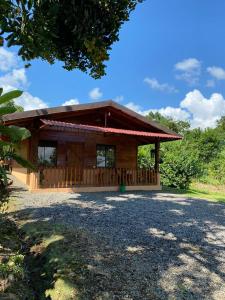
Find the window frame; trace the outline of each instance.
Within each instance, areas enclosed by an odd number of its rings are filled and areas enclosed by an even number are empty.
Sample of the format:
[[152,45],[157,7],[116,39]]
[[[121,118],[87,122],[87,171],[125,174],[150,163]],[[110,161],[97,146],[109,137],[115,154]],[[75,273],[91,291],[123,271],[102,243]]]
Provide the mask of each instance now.
[[[38,145],[38,165],[41,166],[57,167],[58,155],[58,142],[54,140],[55,141],[49,140],[39,140]],[[53,163],[43,164],[45,163],[40,162],[39,157],[39,147],[47,148],[47,147],[51,148],[55,148],[56,155],[55,162]]]
[[[100,144],[96,144],[96,167],[99,168],[105,168],[103,169],[110,168],[115,168],[116,166],[116,145]],[[113,166],[109,167],[110,166],[106,166],[107,157],[106,150],[107,149],[109,149],[110,148],[114,149],[114,161]],[[104,154],[105,160],[105,166],[98,166],[98,147],[104,147],[105,149],[104,148],[105,156]]]

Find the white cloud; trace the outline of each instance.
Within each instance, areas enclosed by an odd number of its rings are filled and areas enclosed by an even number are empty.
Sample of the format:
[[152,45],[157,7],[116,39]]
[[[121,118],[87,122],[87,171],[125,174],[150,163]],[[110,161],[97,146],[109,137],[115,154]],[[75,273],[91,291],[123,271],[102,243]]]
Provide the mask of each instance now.
[[215,87],[215,82],[212,78],[212,80],[207,80],[206,85],[206,87]]
[[131,109],[138,113],[143,115],[147,115],[151,112],[158,112],[164,116],[169,117],[175,120],[181,120],[190,122],[192,128],[197,128],[199,127],[203,129],[209,127],[215,127],[217,122],[221,117],[225,115],[225,101],[224,96],[218,93],[214,93],[208,98],[204,97],[199,90],[196,89],[186,94],[185,98],[181,101],[179,107],[172,107],[170,106],[158,109],[148,109],[144,110],[141,106],[133,102],[129,102],[126,106]]
[[26,110],[38,109],[47,107],[47,103],[41,99],[32,95],[27,91],[26,91],[29,84],[28,81],[25,68],[13,68],[19,65],[18,59],[15,54],[0,47],[0,71],[9,71],[0,77],[0,87],[2,87],[4,93],[16,89],[20,89],[24,91],[22,95],[19,98],[15,99],[15,103],[22,106]]
[[212,66],[213,67],[208,67],[207,70],[208,73],[213,77],[218,80],[225,80],[225,71],[224,69],[220,67]]
[[89,97],[93,100],[97,100],[101,98],[103,95],[103,93],[99,90],[101,89],[97,87],[93,89],[89,92]]
[[123,101],[124,100],[124,96],[120,95],[121,96],[117,96],[113,99],[115,102],[119,102],[118,103]]
[[154,78],[150,78],[146,77],[144,80],[144,82],[148,84],[151,89],[167,92],[169,93],[178,92],[178,90],[174,87],[166,83],[159,83],[159,81],[158,80]]
[[213,93],[209,98],[205,98],[200,91],[196,89],[186,94],[185,98],[180,102],[180,107],[187,110],[191,115],[191,121],[192,127],[199,127],[203,128],[210,127],[216,127],[216,122],[221,116],[225,115],[225,99],[221,94],[217,93]]
[[37,97],[32,96],[30,93],[26,92],[24,92],[20,97],[15,100],[15,103],[21,106],[26,110],[40,109],[48,107],[48,106],[44,101]]
[[176,79],[185,81],[186,82],[190,85],[195,85],[199,82],[199,78],[201,73],[201,62],[195,58],[188,58],[175,64],[175,70],[177,71],[176,78]]
[[13,68],[17,67],[18,63],[18,60],[16,54],[10,51],[9,51],[2,47],[0,47],[0,71],[6,72]]
[[10,86],[14,88],[24,88],[27,86],[28,82],[24,68],[20,68],[22,69],[14,69],[10,72],[0,77],[0,86]]
[[143,108],[139,105],[132,102],[130,102],[125,106],[132,110],[140,114],[145,116],[149,114],[151,112],[155,113],[158,112],[164,116],[167,117],[169,117],[175,120],[181,120],[185,121],[189,120],[190,116],[190,114],[186,111],[180,108],[171,107],[169,106],[164,108],[156,109],[151,109],[143,110]]
[[158,112],[162,115],[166,117],[172,118],[172,119],[177,121],[180,120],[184,121],[188,121],[190,117],[190,114],[186,111],[180,108],[181,107],[175,108],[177,107],[171,107],[170,106],[163,108],[155,110],[157,109],[150,110],[154,113],[157,112]]
[[142,113],[141,108],[141,106],[132,102],[130,102],[125,105],[125,106],[130,109],[138,113]]
[[184,60],[175,64],[175,69],[181,71],[189,71],[195,69],[197,69],[201,67],[201,65],[200,61],[195,58],[187,58],[189,59],[184,59]]
[[75,99],[71,99],[66,101],[62,104],[62,106],[75,105],[79,104],[79,101],[76,97]]
[[[26,89],[28,82],[25,71],[25,69],[15,69],[8,73],[4,74],[6,75],[0,76],[0,85],[3,89],[4,93],[15,89],[19,89],[23,90]],[[45,102],[41,99],[32,95],[28,92],[24,91],[22,95],[19,98],[15,99],[15,103],[22,106],[24,110],[28,110],[44,108],[48,106],[46,102]]]

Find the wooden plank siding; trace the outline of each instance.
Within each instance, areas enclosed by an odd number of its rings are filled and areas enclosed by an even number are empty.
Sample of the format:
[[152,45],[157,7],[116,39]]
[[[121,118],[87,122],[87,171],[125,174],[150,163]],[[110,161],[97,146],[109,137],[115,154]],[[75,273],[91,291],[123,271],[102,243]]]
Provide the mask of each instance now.
[[[29,174],[27,168],[25,168],[20,165],[15,161],[13,161],[12,164],[12,175],[19,179],[19,180],[25,184],[29,184]],[[25,159],[29,159],[29,140],[25,140],[23,141],[22,141],[17,151],[18,154]]]
[[[133,187],[137,188],[138,186],[145,189],[145,187],[159,187],[158,173],[158,169],[138,169],[137,163],[138,139],[130,136],[104,135],[96,133],[72,132],[64,132],[46,129],[47,130],[41,130],[36,133],[29,139],[27,156],[34,165],[38,165],[38,145],[39,141],[53,141],[57,142],[57,165],[54,167],[41,167],[37,173],[27,174],[27,183],[32,191],[40,188],[49,189],[54,189],[58,190],[68,188],[75,188],[79,187],[84,188],[107,188],[111,187],[115,188],[122,184],[130,188]],[[112,168],[97,168],[96,147],[100,145],[111,145],[115,146],[115,166]]]
[[39,140],[57,141],[57,167],[68,166],[67,161],[68,157],[69,145],[73,143],[76,144],[80,143],[84,144],[84,148],[81,154],[83,161],[83,168],[96,168],[96,148],[97,144],[112,145],[116,146],[116,168],[137,168],[137,152],[138,144],[135,138],[124,136],[125,137],[117,136],[104,136],[99,134],[89,133],[84,134],[83,132],[79,134],[72,133],[66,132],[60,132],[48,130],[44,130],[40,132]]

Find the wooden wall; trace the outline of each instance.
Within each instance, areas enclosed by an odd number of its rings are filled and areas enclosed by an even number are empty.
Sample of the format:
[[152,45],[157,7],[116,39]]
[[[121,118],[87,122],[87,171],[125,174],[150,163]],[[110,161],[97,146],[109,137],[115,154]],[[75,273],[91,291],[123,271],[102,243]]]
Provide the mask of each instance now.
[[67,154],[68,148],[70,143],[84,143],[84,150],[82,154],[84,167],[89,167],[91,168],[96,167],[96,144],[115,145],[116,147],[116,167],[133,168],[137,168],[137,142],[135,138],[124,136],[104,136],[101,134],[78,133],[58,132],[50,130],[44,130],[40,132],[39,137],[40,140],[48,140],[57,141],[58,145],[57,154],[57,165],[62,166],[67,165]]
[[[27,169],[22,167],[14,161],[13,160],[12,169],[12,175],[13,175],[17,178],[22,182],[26,184],[28,183],[28,173]],[[23,157],[23,158],[28,159],[29,155],[29,140],[24,140],[26,141],[23,141],[17,151],[17,153]]]

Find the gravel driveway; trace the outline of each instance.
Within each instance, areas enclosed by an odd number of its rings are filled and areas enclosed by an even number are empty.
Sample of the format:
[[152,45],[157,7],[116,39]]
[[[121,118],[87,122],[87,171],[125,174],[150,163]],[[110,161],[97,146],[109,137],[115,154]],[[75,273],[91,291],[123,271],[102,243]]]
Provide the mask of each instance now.
[[95,269],[97,273],[108,279],[108,287],[102,287],[102,296],[97,299],[213,299],[220,300],[225,299],[225,204],[196,199],[188,199],[174,194],[143,192],[130,192],[122,194],[114,192],[73,194],[67,193],[48,193],[34,194],[18,189],[16,193],[19,205],[19,211],[27,211],[32,212],[33,218],[39,220],[49,220],[87,231],[91,238],[95,241],[90,245],[92,256],[86,259],[90,267]]

